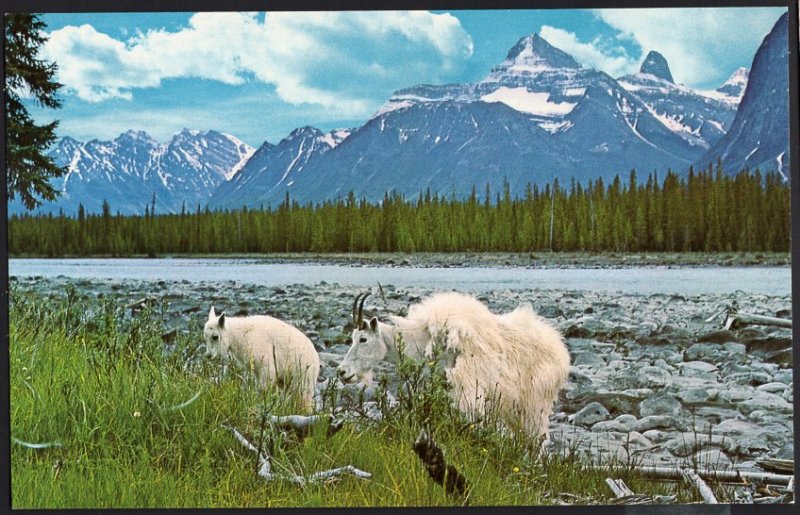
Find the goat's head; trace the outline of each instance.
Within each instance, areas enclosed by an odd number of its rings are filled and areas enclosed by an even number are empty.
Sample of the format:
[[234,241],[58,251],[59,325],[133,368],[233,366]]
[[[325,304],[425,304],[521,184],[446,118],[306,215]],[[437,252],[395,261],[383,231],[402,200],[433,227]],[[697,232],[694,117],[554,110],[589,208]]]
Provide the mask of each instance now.
[[386,356],[388,351],[386,344],[382,336],[379,321],[374,317],[367,322],[363,318],[363,308],[364,302],[369,292],[357,295],[353,305],[353,315],[354,329],[352,335],[352,345],[337,369],[338,376],[345,383],[360,381],[368,383],[372,380],[373,370]]
[[228,359],[230,343],[225,332],[226,317],[224,312],[217,316],[214,307],[212,306],[209,313],[209,317],[204,327],[204,334],[206,349],[206,356],[214,358],[220,357],[224,360]]

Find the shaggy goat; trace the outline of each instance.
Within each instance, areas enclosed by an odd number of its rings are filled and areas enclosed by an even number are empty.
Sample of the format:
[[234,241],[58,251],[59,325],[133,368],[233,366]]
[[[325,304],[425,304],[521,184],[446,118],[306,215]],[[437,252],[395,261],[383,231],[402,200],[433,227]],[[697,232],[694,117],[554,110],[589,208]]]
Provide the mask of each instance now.
[[474,417],[480,417],[494,407],[499,420],[511,431],[522,431],[530,437],[542,436],[547,438],[550,413],[559,391],[566,381],[570,364],[569,353],[558,330],[534,312],[530,304],[523,304],[508,314],[496,315],[474,297],[459,293],[440,293],[410,307],[408,317],[390,316],[391,325],[372,318],[368,323],[363,320],[363,305],[367,294],[357,297],[353,307],[354,329],[352,346],[338,368],[338,375],[343,382],[372,382],[373,368],[383,360],[398,362],[397,341],[402,339],[405,356],[418,360],[431,358],[436,345],[455,358],[445,370],[454,401],[462,412]]
[[223,313],[217,316],[212,305],[204,330],[206,345],[206,357],[221,357],[224,362],[232,358],[241,366],[254,368],[262,389],[272,382],[280,388],[298,392],[306,409],[311,410],[314,406],[314,390],[320,367],[319,357],[310,339],[296,328],[280,320],[267,316],[228,317]]

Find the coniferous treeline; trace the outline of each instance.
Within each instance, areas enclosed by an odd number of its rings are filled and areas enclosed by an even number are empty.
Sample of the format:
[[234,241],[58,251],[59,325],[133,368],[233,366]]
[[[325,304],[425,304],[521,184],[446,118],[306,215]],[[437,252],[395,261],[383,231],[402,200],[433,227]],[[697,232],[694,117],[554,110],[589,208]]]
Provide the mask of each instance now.
[[459,200],[422,192],[415,200],[388,193],[378,205],[356,199],[352,193],[344,200],[302,205],[288,198],[276,209],[215,212],[199,209],[179,214],[153,216],[148,209],[144,216],[111,215],[113,206],[104,203],[102,214],[86,215],[81,207],[77,217],[16,215],[9,220],[9,251],[11,255],[110,255],[194,253],[490,251],[789,251],[790,230],[790,187],[776,173],[743,172],[733,177],[724,174],[719,165],[697,173],[690,169],[686,179],[670,171],[662,181],[652,174],[642,182],[632,170],[626,181],[616,177],[609,185],[598,179],[584,186],[573,181],[566,185],[528,186],[523,194],[512,196],[508,184],[499,192],[473,190],[471,197]]

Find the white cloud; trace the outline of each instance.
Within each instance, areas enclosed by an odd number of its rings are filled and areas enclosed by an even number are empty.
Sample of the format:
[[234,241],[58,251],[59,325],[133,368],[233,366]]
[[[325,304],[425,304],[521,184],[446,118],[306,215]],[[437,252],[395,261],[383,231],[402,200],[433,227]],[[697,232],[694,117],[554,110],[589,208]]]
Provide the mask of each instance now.
[[540,34],[543,38],[554,46],[571,55],[584,67],[602,70],[613,77],[617,77],[635,72],[637,68],[637,62],[627,54],[622,47],[610,49],[603,45],[599,38],[590,43],[582,43],[575,34],[555,27],[545,25],[541,27]]
[[[620,37],[627,38],[636,43],[641,48],[643,55],[652,49],[660,52],[667,60],[676,81],[695,86],[707,86],[722,81],[739,66],[750,67],[752,58],[761,42],[786,8],[723,8],[647,9],[599,9],[594,12],[601,20],[620,32]],[[741,63],[741,55],[750,56],[747,62]]]
[[363,12],[231,13],[227,12],[197,13],[190,18],[188,26],[177,31],[153,30],[139,34],[124,42],[97,31],[90,25],[69,26],[53,31],[43,50],[44,56],[59,65],[58,80],[81,99],[94,103],[114,98],[131,99],[135,89],[158,87],[165,80],[175,78],[202,78],[233,85],[253,80],[272,85],[281,99],[292,104],[315,104],[346,115],[367,115],[375,104],[367,99],[386,95],[400,77],[411,81],[434,80],[472,55],[472,40],[451,14],[434,14],[423,11],[401,12]]

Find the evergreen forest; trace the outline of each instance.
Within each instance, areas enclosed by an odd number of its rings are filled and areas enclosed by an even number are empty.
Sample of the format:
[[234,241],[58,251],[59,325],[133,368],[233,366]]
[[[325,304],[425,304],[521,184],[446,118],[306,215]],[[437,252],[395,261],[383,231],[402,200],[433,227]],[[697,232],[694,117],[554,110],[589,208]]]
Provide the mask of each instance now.
[[575,181],[561,185],[557,179],[544,187],[528,186],[522,194],[512,194],[507,183],[500,191],[476,187],[466,200],[423,192],[416,198],[407,198],[388,192],[379,203],[370,203],[351,194],[345,199],[302,205],[288,197],[276,208],[214,212],[200,206],[186,207],[178,214],[156,214],[156,206],[143,206],[142,216],[113,215],[113,207],[106,202],[100,214],[86,214],[82,207],[76,215],[21,215],[9,219],[9,255],[14,256],[57,256],[261,253],[288,252],[482,252],[587,251],[642,252],[789,251],[790,240],[790,187],[779,174],[744,171],[728,176],[719,165],[697,172],[691,168],[684,177],[670,170],[662,179],[651,173],[644,181],[633,171],[608,183],[599,178],[583,186]]

